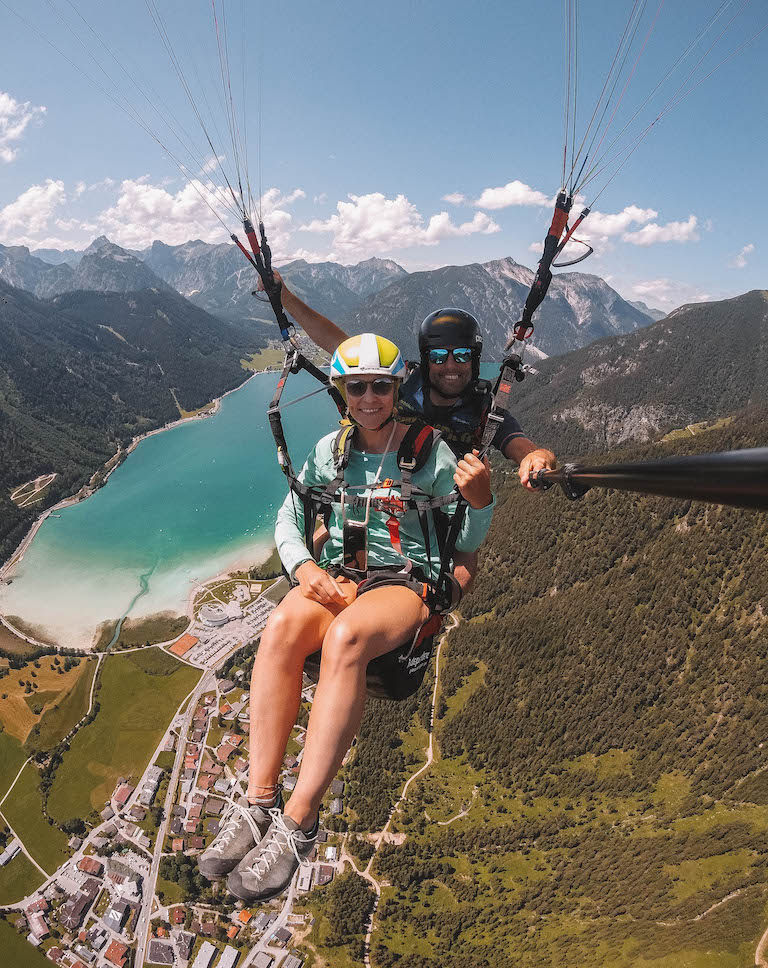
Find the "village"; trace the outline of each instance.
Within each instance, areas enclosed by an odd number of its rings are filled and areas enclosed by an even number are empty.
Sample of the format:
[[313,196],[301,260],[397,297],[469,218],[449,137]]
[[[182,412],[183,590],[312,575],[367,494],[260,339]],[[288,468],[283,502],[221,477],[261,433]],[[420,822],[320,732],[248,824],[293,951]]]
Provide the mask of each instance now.
[[[227,895],[225,884],[210,884],[198,874],[195,859],[215,838],[230,803],[244,796],[248,774],[249,708],[247,662],[274,602],[261,597],[242,608],[236,603],[224,622],[225,607],[201,609],[193,626],[169,651],[204,668],[203,675],[193,693],[177,712],[139,781],[122,777],[99,813],[99,823],[83,837],[72,836],[69,846],[75,853],[32,895],[5,911],[19,933],[61,968],[131,968],[145,964],[203,968],[301,968],[307,957],[300,944],[314,922],[310,912],[297,910],[306,893],[329,884],[342,868],[340,837],[321,828],[316,848],[300,867],[287,893],[267,904],[249,907]],[[294,788],[303,753],[305,730],[298,722],[291,736],[280,779],[287,795]],[[337,816],[344,811],[344,781],[336,779],[331,789],[325,816]],[[315,687],[305,676],[299,720],[306,722]],[[20,846],[11,842],[0,857],[0,864],[11,863]]]

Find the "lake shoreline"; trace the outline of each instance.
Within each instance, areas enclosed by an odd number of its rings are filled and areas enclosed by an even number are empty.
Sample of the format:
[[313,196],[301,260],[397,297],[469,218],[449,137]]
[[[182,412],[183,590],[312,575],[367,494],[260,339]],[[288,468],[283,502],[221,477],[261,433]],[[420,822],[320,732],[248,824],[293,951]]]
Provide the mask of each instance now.
[[[69,496],[42,512],[35,520],[27,533],[14,551],[5,562],[0,563],[0,583],[6,579],[7,573],[26,551],[37,532],[47,517],[54,512],[82,503],[106,485],[111,475],[136,448],[141,442],[151,437],[183,425],[187,425],[195,421],[208,419],[217,414],[225,397],[242,389],[254,378],[276,371],[267,368],[252,373],[239,385],[227,391],[209,403],[210,408],[203,413],[177,419],[133,438],[128,448],[119,451],[99,468],[91,478],[91,482],[104,468],[109,468],[101,485],[92,488],[90,484],[84,486],[75,494]],[[87,489],[88,493],[79,496]],[[114,465],[109,467],[114,460]]]
[[[88,484],[83,487],[75,494],[70,495],[39,514],[17,547],[7,560],[0,565],[0,584],[12,579],[14,570],[24,557],[42,526],[49,516],[65,509],[85,502],[98,491],[105,487],[114,471],[123,464],[130,454],[134,452],[140,443],[150,437],[192,422],[205,420],[219,413],[224,398],[244,388],[253,378],[276,371],[268,367],[263,370],[252,372],[237,386],[232,388],[213,400],[206,408],[205,412],[171,421],[161,427],[157,427],[133,438],[129,446],[116,454],[101,466],[92,476]],[[44,647],[45,643],[39,642],[32,636],[15,627],[4,614],[0,612],[0,620],[7,631],[33,647]],[[92,482],[106,470],[103,479],[98,487],[92,486]],[[242,558],[231,566],[236,570]],[[73,647],[59,645],[58,649]]]

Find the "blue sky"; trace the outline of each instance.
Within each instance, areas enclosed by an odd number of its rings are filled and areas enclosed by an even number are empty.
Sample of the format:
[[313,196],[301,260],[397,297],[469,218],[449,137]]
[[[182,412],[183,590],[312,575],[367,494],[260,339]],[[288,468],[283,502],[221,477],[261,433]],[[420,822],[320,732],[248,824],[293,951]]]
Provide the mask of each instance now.
[[[259,88],[263,107],[261,165],[265,215],[277,258],[334,259],[348,264],[373,255],[393,258],[411,270],[511,256],[533,266],[561,177],[564,70],[564,0],[458,2],[454,0],[392,0],[388,3],[224,0],[230,29],[233,96],[249,117],[250,172],[256,192],[259,168],[256,147]],[[154,141],[97,87],[115,91],[84,49],[89,47],[156,134],[167,132],[84,22],[88,21],[134,75],[155,90],[169,112],[195,139],[201,164],[212,158],[142,0],[103,4],[78,0],[5,0],[92,77],[86,78],[0,4],[0,33],[5,38],[0,93],[0,243],[81,248],[100,233],[127,247],[143,248],[156,238],[176,245],[190,238],[226,239],[223,228]],[[601,275],[625,295],[665,309],[693,299],[719,298],[768,285],[760,228],[766,152],[767,30],[659,123],[600,199],[582,234],[597,251],[581,268]],[[712,13],[724,8],[716,25],[664,91],[672,92],[745,0],[649,0],[627,64],[629,68],[657,10],[658,19],[616,116],[617,132]],[[218,64],[208,0],[155,0],[203,111],[207,97],[219,129],[212,138],[227,172],[233,170],[215,74]],[[580,0],[578,133],[585,128],[634,0]],[[768,21],[765,3],[749,0],[694,77],[699,78]],[[242,97],[242,59],[248,63],[248,91]],[[58,8],[74,28],[71,33],[56,16]],[[229,228],[235,221],[214,201]],[[211,176],[194,168],[204,184]]]

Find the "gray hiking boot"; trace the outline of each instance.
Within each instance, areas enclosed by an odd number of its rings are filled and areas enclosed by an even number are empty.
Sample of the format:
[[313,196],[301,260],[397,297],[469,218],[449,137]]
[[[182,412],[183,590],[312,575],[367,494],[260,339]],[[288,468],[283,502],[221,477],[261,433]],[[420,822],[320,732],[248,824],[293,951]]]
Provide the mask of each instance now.
[[291,818],[286,816],[278,809],[269,810],[272,822],[260,843],[246,855],[238,866],[229,876],[227,883],[228,890],[237,898],[246,902],[265,901],[275,897],[287,888],[300,864],[311,852],[316,842],[318,827],[317,822],[310,832],[305,833]]
[[[242,797],[237,801],[232,801],[223,821],[219,832],[211,844],[198,858],[198,867],[201,874],[209,880],[218,880],[230,873],[260,841],[271,824],[270,808],[266,808],[256,805],[250,806],[246,798]],[[277,808],[282,808],[282,795],[278,794]]]

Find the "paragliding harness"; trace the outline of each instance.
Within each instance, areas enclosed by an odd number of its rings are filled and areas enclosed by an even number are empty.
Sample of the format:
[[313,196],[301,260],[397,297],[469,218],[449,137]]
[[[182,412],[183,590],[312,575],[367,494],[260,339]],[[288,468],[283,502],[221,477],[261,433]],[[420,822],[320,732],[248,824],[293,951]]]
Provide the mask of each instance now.
[[[352,423],[345,423],[333,442],[335,478],[321,488],[310,488],[298,480],[291,488],[301,501],[304,509],[305,541],[311,552],[316,521],[321,515],[328,524],[332,504],[341,506],[344,553],[344,563],[328,570],[335,577],[344,576],[358,583],[357,597],[376,588],[395,585],[411,588],[429,608],[429,616],[410,639],[397,648],[371,661],[367,670],[367,693],[377,698],[403,699],[413,694],[421,684],[433,650],[434,638],[442,626],[443,616],[457,606],[460,596],[459,586],[450,571],[456,540],[466,505],[455,490],[446,495],[431,498],[414,483],[412,477],[424,467],[440,436],[439,432],[421,421],[410,426],[398,449],[397,460],[401,481],[383,480],[378,487],[399,489],[399,494],[375,497],[352,494],[345,481],[345,474],[357,429]],[[398,570],[395,566],[369,567],[367,560],[367,518],[370,510],[388,515],[387,524],[392,547],[405,561],[405,567]],[[403,552],[400,533],[400,517],[408,511],[416,511],[428,558],[427,571],[415,570]],[[440,562],[439,576],[433,580],[430,553],[432,528],[437,540]],[[320,651],[306,659],[305,671],[315,682],[320,673]],[[348,519],[347,512],[353,509],[365,509],[365,521]],[[444,513],[445,506],[459,503],[452,518]]]
[[[467,505],[455,487],[449,494],[431,498],[413,483],[413,475],[423,468],[441,434],[423,422],[411,424],[398,450],[397,460],[401,481],[384,480],[381,487],[399,488],[399,496],[367,497],[351,493],[344,479],[357,427],[345,419],[347,403],[325,374],[300,352],[293,325],[288,320],[281,304],[280,283],[275,280],[263,223],[259,223],[260,241],[248,219],[243,224],[254,255],[250,255],[234,234],[232,238],[260,276],[281,331],[286,353],[282,371],[268,410],[270,428],[276,444],[278,460],[292,493],[301,501],[304,513],[304,541],[314,559],[314,533],[319,516],[327,523],[334,504],[342,507],[342,519],[347,510],[363,508],[388,515],[387,526],[394,551],[405,559],[405,568],[369,568],[361,558],[361,548],[366,547],[365,522],[346,521],[345,564],[329,570],[331,574],[344,575],[358,582],[358,596],[380,586],[399,585],[411,588],[429,606],[429,616],[410,641],[369,663],[367,674],[368,695],[399,700],[414,694],[421,683],[432,652],[433,641],[442,624],[443,616],[458,604],[460,589],[451,573],[452,557]],[[313,488],[300,481],[293,468],[282,424],[281,409],[320,392],[328,392],[344,422],[332,446],[336,477],[326,485]],[[428,558],[427,573],[420,573],[403,554],[400,533],[400,517],[408,511],[417,512]],[[322,386],[281,406],[282,395],[289,375],[304,370]],[[440,556],[438,577],[432,580],[430,519],[432,523]],[[319,670],[319,651],[307,659],[305,671],[316,680]],[[441,510],[449,504],[457,504],[452,517]]]
[[451,409],[449,418],[433,414],[429,397],[430,385],[424,379],[421,363],[407,363],[408,374],[405,387],[400,393],[397,404],[397,420],[407,424],[425,420],[435,420],[435,425],[440,429],[440,420],[448,420],[450,435],[445,435],[447,441],[458,458],[480,445],[483,429],[493,401],[493,383],[483,378],[474,378]]
[[[278,447],[278,459],[293,493],[302,504],[305,544],[314,558],[314,536],[318,518],[328,524],[333,506],[341,507],[344,553],[343,563],[328,569],[333,577],[343,576],[358,583],[357,596],[386,585],[398,585],[411,588],[429,608],[429,616],[411,639],[392,651],[371,661],[367,670],[367,689],[370,696],[400,700],[412,695],[420,685],[431,657],[435,636],[442,626],[443,616],[455,608],[460,597],[459,586],[450,571],[456,540],[466,505],[456,491],[437,497],[428,496],[413,481],[413,475],[423,468],[440,436],[439,432],[424,423],[410,425],[396,455],[401,481],[383,480],[378,487],[400,490],[398,495],[373,496],[352,493],[344,478],[357,428],[346,421],[334,440],[333,449],[335,476],[329,483],[318,486],[307,486],[294,473],[282,430],[279,403],[286,379],[281,377],[269,410],[270,425]],[[369,567],[367,560],[367,521],[370,511],[386,514],[388,530],[393,549],[405,559],[405,567]],[[400,531],[400,519],[408,510],[417,512],[428,558],[426,573],[415,569],[403,553]],[[431,529],[436,536],[440,559],[440,570],[436,579],[431,579],[430,538]],[[304,671],[316,682],[320,669],[320,651],[307,657]],[[301,354],[295,349],[287,358],[285,366],[289,372],[302,361]],[[346,515],[357,508],[365,511],[365,521],[353,520]],[[451,504],[458,505],[451,518],[442,509]]]

